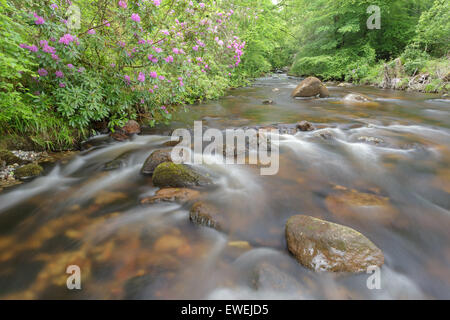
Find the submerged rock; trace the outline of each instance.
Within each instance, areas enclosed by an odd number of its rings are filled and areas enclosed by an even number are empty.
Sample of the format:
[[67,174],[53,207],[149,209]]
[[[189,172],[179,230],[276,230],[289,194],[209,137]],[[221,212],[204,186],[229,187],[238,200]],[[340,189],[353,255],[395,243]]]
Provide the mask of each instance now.
[[153,173],[153,184],[158,187],[171,187],[178,188],[196,186],[200,186],[207,185],[212,183],[211,179],[195,171],[188,166],[183,164],[177,164],[170,162],[164,162],[157,166]]
[[140,124],[133,120],[129,120],[122,128],[116,128],[115,132],[111,133],[110,136],[114,139],[120,141],[122,141],[128,139],[134,134],[138,134],[142,131],[141,130]]
[[341,225],[329,222],[312,217],[303,215],[291,216],[287,222],[285,231],[288,249],[302,265],[315,271],[350,272],[365,272],[369,266],[381,266],[384,262],[384,257],[382,251],[363,235],[354,229]]
[[304,121],[299,122],[295,127],[301,131],[310,131],[314,130],[314,128],[312,124],[310,122],[306,121],[302,120]]
[[380,223],[387,224],[394,222],[397,219],[398,211],[390,205],[389,198],[378,195],[377,194],[360,192],[356,190],[349,190],[345,187],[341,187],[334,193],[330,195],[325,199],[325,203],[329,211],[333,213],[333,215],[339,218],[350,219],[354,220],[375,221]]
[[114,159],[104,164],[103,170],[108,171],[119,169],[125,166],[127,158],[130,156],[130,152],[125,152],[125,153]]
[[150,204],[160,202],[162,201],[177,202],[183,203],[195,200],[200,196],[200,192],[196,190],[185,188],[165,188],[157,191],[155,195],[150,197],[143,198],[141,201],[142,204]]
[[274,101],[272,100],[265,100],[261,102],[265,105],[270,105],[274,104]]
[[362,94],[354,93],[350,93],[343,98],[344,102],[357,103],[361,103],[372,102],[373,100],[367,96],[366,96]]
[[361,136],[356,140],[369,143],[378,144],[384,143],[384,140],[380,138],[376,137],[368,136]]
[[143,166],[141,170],[141,173],[145,175],[152,175],[154,171],[158,165],[164,162],[172,162],[171,155],[171,150],[154,150],[150,155],[145,161]]
[[309,77],[300,82],[300,83],[294,90],[291,95],[293,97],[313,97],[318,95],[322,98],[330,96],[329,95],[328,89],[326,87],[318,78],[314,77]]
[[353,87],[353,84],[344,82],[340,83],[339,82],[338,87]]
[[18,168],[15,170],[14,175],[17,178],[21,179],[25,179],[33,177],[40,175],[43,171],[43,169],[40,165],[32,163],[33,164],[28,164]]
[[224,230],[223,229],[223,221],[218,209],[214,206],[210,204],[205,202],[200,201],[195,203],[190,210],[190,220],[195,223],[204,226],[210,227],[220,231]]
[[97,195],[94,200],[94,204],[102,206],[111,204],[117,202],[126,200],[128,197],[125,193],[121,192],[117,192],[111,191],[101,190]]
[[256,265],[252,273],[251,278],[251,285],[254,289],[259,290],[269,290],[274,291],[295,293],[301,294],[303,290],[302,286],[295,278],[276,267],[271,264],[266,262],[263,262]]

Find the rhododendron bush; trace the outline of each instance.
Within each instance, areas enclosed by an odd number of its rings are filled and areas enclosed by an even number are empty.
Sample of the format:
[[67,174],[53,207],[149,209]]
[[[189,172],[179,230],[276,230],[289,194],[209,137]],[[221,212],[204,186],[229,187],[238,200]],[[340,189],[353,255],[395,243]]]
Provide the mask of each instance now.
[[191,103],[198,99],[219,97],[229,84],[234,71],[241,61],[245,48],[245,43],[239,36],[233,5],[209,1],[199,2],[183,0],[145,0],[45,1],[24,1],[21,6],[21,13],[30,27],[31,36],[19,46],[34,57],[37,63],[35,75],[29,80],[29,89],[35,96],[36,108],[49,108],[67,120],[70,125],[84,132],[93,121],[107,120],[111,128],[133,118],[138,118],[153,124],[157,121],[168,121],[171,117],[170,110],[173,105]]

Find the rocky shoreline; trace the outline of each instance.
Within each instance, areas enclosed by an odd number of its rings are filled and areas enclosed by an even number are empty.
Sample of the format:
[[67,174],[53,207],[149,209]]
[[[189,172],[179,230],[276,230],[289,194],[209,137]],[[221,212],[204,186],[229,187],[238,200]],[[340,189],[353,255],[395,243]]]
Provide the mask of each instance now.
[[76,153],[76,151],[48,152],[42,151],[5,150],[0,150],[0,192],[6,188],[21,184],[34,178],[41,175],[44,171],[44,166],[49,163],[53,163],[59,161],[66,161]]

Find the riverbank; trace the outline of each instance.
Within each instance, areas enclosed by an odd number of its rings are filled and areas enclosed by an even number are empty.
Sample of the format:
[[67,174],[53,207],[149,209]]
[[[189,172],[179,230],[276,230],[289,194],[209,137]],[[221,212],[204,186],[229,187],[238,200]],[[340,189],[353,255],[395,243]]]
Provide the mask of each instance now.
[[415,66],[411,61],[404,62],[399,58],[389,62],[380,62],[370,67],[362,66],[363,71],[358,68],[350,71],[341,78],[335,78],[327,74],[329,73],[309,74],[306,75],[298,72],[304,69],[294,64],[288,75],[301,77],[314,76],[320,78],[326,82],[330,82],[342,84],[341,86],[360,85],[370,85],[378,88],[427,93],[437,93],[442,95],[443,97],[448,96],[450,89],[450,58],[445,57],[438,59],[432,59],[422,63],[420,68]]

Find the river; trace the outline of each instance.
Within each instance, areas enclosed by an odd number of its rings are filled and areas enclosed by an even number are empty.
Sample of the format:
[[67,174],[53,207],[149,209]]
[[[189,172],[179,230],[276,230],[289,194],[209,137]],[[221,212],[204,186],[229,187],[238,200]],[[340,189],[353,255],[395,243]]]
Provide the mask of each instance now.
[[[117,142],[102,134],[86,142],[85,149],[69,161],[46,167],[44,175],[29,182],[0,193],[0,299],[348,299],[450,299],[450,101],[436,95],[358,87],[345,88],[329,86],[331,97],[324,99],[292,99],[289,94],[300,80],[277,74],[256,81],[252,86],[231,90],[220,100],[186,107],[189,112],[175,113],[172,125],[149,129],[125,142]],[[149,205],[140,205],[140,199],[155,193],[151,178],[141,175],[140,170],[147,156],[171,139],[166,135],[174,128],[193,127],[193,120],[203,120],[203,126],[222,129],[281,123],[292,124],[302,120],[310,121],[317,129],[311,131],[280,135],[279,173],[263,177],[254,165],[209,165],[217,178],[216,187],[204,191],[209,201],[220,207],[229,226],[227,233],[192,224],[189,219],[189,205],[166,202]],[[367,281],[370,274],[315,273],[301,266],[287,251],[284,230],[286,219],[295,214],[305,214],[352,227],[373,241],[384,253],[385,263],[381,269],[381,289],[368,290]],[[68,290],[66,268],[75,264],[81,269],[81,290]],[[374,103],[355,105],[341,102],[348,92],[362,93],[374,99]],[[104,171],[105,164],[119,157],[122,161],[119,169]],[[263,100],[273,100],[274,104],[264,105]]]

